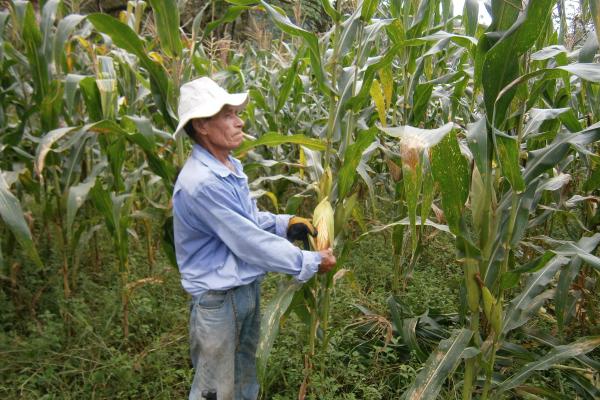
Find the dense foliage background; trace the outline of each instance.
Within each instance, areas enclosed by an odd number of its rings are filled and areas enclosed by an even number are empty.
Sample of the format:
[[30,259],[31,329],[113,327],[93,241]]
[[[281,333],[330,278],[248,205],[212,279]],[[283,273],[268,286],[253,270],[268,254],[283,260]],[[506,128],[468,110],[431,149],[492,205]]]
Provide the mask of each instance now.
[[480,2],[466,0],[462,16],[454,16],[452,0],[393,0],[272,2],[251,0],[94,2],[74,0],[18,1],[0,1],[0,328],[0,394],[5,398],[185,398],[192,374],[187,351],[187,297],[181,288],[173,254],[170,197],[176,175],[191,147],[184,138],[173,139],[179,85],[195,77],[209,75],[232,91],[249,91],[251,101],[244,113],[248,137],[236,154],[244,163],[254,195],[264,209],[322,218],[339,257],[337,269],[302,286],[287,277],[271,275],[264,283],[264,319],[258,356],[263,398],[360,399],[507,398],[592,399],[600,397],[599,267],[600,109],[600,1],[492,0],[485,3],[492,20],[488,27],[478,22]]

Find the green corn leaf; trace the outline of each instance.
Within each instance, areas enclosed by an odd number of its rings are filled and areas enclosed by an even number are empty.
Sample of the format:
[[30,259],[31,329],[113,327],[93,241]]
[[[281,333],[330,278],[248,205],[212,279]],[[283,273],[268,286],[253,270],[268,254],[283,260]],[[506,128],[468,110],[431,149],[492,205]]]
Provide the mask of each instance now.
[[44,56],[42,49],[42,37],[35,16],[35,12],[31,3],[16,2],[14,7],[24,7],[23,29],[22,34],[27,56],[32,73],[35,90],[35,98],[39,104],[48,92],[50,83],[49,78],[48,63]]
[[431,167],[429,159],[425,157],[423,161],[424,173],[423,177],[422,192],[421,213],[421,217],[422,229],[423,229],[430,213],[431,206],[433,202],[434,198],[434,182],[433,177],[431,171]]
[[297,78],[298,69],[300,60],[303,56],[303,52],[299,52],[294,59],[290,67],[286,73],[285,79],[281,87],[279,94],[277,97],[276,113],[280,111],[288,100],[291,91],[294,83]]
[[92,77],[85,77],[79,80],[79,85],[84,101],[86,105],[86,112],[91,122],[101,121],[102,117],[102,106],[100,94],[98,87],[96,84],[96,79]]
[[571,296],[570,292],[572,283],[578,275],[583,261],[579,258],[573,258],[567,267],[566,267],[561,270],[556,289],[555,302],[555,312],[557,323],[558,332],[562,336],[564,331],[565,323],[568,319],[569,315],[567,305]]
[[450,133],[437,145],[431,149],[431,163],[434,180],[439,184],[442,200],[443,209],[451,231],[458,236],[460,230],[460,222],[463,210],[469,191],[469,171],[466,159],[461,154],[457,139],[455,133]]
[[11,192],[4,178],[2,171],[0,169],[0,216],[25,251],[26,255],[34,262],[36,266],[42,268],[43,264],[39,256],[30,231],[28,226],[25,220],[23,211],[20,202]]
[[348,146],[344,155],[343,164],[338,173],[338,197],[342,199],[346,198],[356,180],[356,169],[361,161],[363,152],[372,144],[375,139],[377,131],[373,128],[362,132],[358,136],[356,142]]
[[[529,118],[523,130],[522,136],[525,138],[531,134],[539,133],[539,130],[542,125],[544,121],[553,120],[558,118],[562,115],[567,113],[572,112],[571,108],[543,109],[534,108],[529,111]],[[581,130],[580,127],[577,131]]]
[[412,125],[418,125],[426,120],[426,112],[429,105],[434,85],[430,83],[416,85],[412,99],[412,110],[410,119]]
[[78,24],[85,18],[85,16],[76,14],[70,14],[63,18],[59,21],[56,33],[54,37],[52,49],[52,57],[57,69],[62,67],[65,62],[65,53],[64,49],[70,35]]
[[520,276],[524,273],[533,273],[538,271],[546,265],[551,259],[555,257],[555,254],[550,251],[548,251],[541,256],[518,268],[516,268],[503,274],[501,278],[501,288],[505,290],[517,286]]
[[335,40],[334,54],[339,55],[340,57],[348,53],[353,45],[359,26],[361,26],[360,15],[360,10],[356,9],[341,25],[341,31],[339,35],[339,39]]
[[525,184],[520,171],[519,154],[519,143],[517,142],[517,138],[505,135],[501,132],[497,132],[494,137],[496,142],[496,149],[503,176],[508,180],[515,192],[519,193],[525,190]]
[[334,23],[338,23],[339,22],[341,18],[341,14],[332,6],[331,1],[332,0],[321,0],[321,3],[325,12],[331,17]]
[[224,15],[220,18],[214,21],[207,24],[205,28],[203,33],[204,37],[208,36],[211,32],[224,24],[229,23],[234,21],[245,11],[251,9],[251,7],[239,5],[240,6],[232,6],[227,9]]
[[402,398],[408,400],[431,399],[436,398],[445,380],[457,366],[461,359],[463,353],[468,346],[472,336],[473,332],[467,329],[454,332],[450,338],[440,342],[437,349],[432,353],[426,362],[423,369],[417,376],[412,384]]
[[86,77],[82,75],[72,74],[68,74],[65,79],[65,103],[67,111],[71,115],[75,115],[75,98],[80,81]]
[[596,34],[597,42],[598,43],[600,43],[600,0],[589,0],[590,14],[592,17],[594,24]]
[[70,133],[79,129],[78,127],[68,127],[66,128],[59,128],[51,131],[44,135],[36,150],[36,155],[35,164],[34,168],[37,176],[42,176],[43,171],[45,162],[46,155],[50,151],[53,144],[61,138]]
[[142,66],[148,71],[150,78],[152,92],[166,122],[174,131],[176,124],[169,102],[169,80],[163,67],[149,58],[143,42],[133,30],[128,26],[108,15],[97,13],[87,15],[87,18],[94,26],[99,31],[111,37],[115,45],[137,56]]
[[529,2],[526,11],[492,48],[486,54],[482,72],[482,79],[484,90],[484,97],[487,114],[493,118],[489,121],[496,127],[501,127],[505,120],[505,116],[509,109],[509,104],[517,91],[511,90],[497,101],[498,93],[508,84],[519,76],[519,57],[529,49],[536,41],[540,33],[540,21],[547,21],[553,6],[553,0],[538,0],[540,1]]
[[598,39],[595,35],[588,35],[588,37],[581,49],[579,53],[578,62],[583,63],[592,63],[594,59],[595,55],[599,48]]
[[[558,269],[569,262],[568,258],[561,256],[556,256],[550,261],[540,270],[532,275],[528,280],[522,292],[511,301],[506,311],[502,330],[504,334],[526,323],[531,316],[533,312],[537,311],[537,308],[532,308],[530,304],[535,303],[534,300],[545,288],[553,279]],[[537,304],[538,308],[542,304]]]
[[261,331],[256,353],[257,363],[257,370],[260,381],[264,381],[266,373],[267,363],[274,342],[278,334],[281,319],[287,311],[293,299],[295,294],[302,284],[294,280],[287,280],[282,285],[275,296],[265,308],[262,316],[261,327]]
[[41,49],[44,59],[49,61],[52,60],[53,29],[54,22],[56,18],[57,9],[61,1],[59,0],[47,0],[43,6],[41,16],[40,26],[42,37],[42,42]]
[[70,187],[68,191],[67,205],[66,226],[68,236],[71,238],[73,234],[72,229],[77,211],[84,203],[87,198],[90,191],[96,183],[96,176],[92,176],[84,182]]
[[[81,129],[103,134],[115,135],[125,139],[131,143],[134,143],[142,149],[146,157],[150,169],[157,175],[161,177],[168,193],[172,192],[174,182],[175,172],[173,165],[160,158],[155,145],[152,141],[142,134],[137,132],[127,131],[122,128],[113,121],[100,121],[96,123],[89,124]],[[119,171],[122,166],[119,154],[117,153],[119,148],[122,148],[122,143],[120,142],[113,145],[114,149],[110,149],[113,160],[112,171]]]
[[583,190],[587,192],[590,192],[599,188],[600,186],[600,168],[596,164],[595,168],[590,169],[592,170],[591,174],[588,179],[584,182]]
[[600,233],[596,233],[591,237],[583,237],[578,243],[566,242],[552,251],[559,256],[578,257],[587,262],[591,266],[600,270],[600,257],[595,256],[593,253],[595,249],[600,241]]
[[479,13],[479,2],[476,0],[466,0],[464,4],[462,21],[465,28],[465,33],[469,36],[475,36],[476,31],[478,23]]
[[378,6],[379,0],[362,0],[358,8],[361,10],[361,20],[365,22],[369,22],[376,11]]
[[163,50],[169,57],[180,57],[182,53],[182,42],[181,42],[179,29],[180,23],[179,10],[177,4],[172,0],[148,0],[153,9],[153,13],[159,39]]
[[597,123],[582,131],[576,133],[562,134],[557,135],[553,142],[543,148],[536,150],[530,152],[527,164],[523,173],[524,180],[527,184],[537,177],[546,170],[553,167],[559,163],[567,153],[571,145],[586,145],[594,142],[600,140],[600,123]]
[[503,382],[495,389],[493,398],[497,399],[501,398],[500,394],[515,387],[524,382],[536,371],[540,371],[549,369],[553,366],[565,360],[581,355],[585,354],[593,350],[600,345],[600,336],[582,337],[571,344],[558,346],[553,349],[544,356],[537,360],[527,364],[519,371]]
[[276,146],[288,143],[292,143],[308,147],[309,149],[324,151],[326,148],[326,144],[319,139],[310,138],[302,134],[286,135],[282,135],[276,132],[269,132],[254,140],[245,140],[242,144],[235,152],[236,156],[239,156],[249,150],[262,145],[271,146]]
[[297,36],[302,38],[309,50],[311,65],[319,86],[323,92],[328,93],[332,92],[331,84],[327,79],[321,61],[318,39],[316,35],[301,28],[293,24],[288,17],[278,11],[264,1],[260,2],[278,28],[284,32],[293,36]]

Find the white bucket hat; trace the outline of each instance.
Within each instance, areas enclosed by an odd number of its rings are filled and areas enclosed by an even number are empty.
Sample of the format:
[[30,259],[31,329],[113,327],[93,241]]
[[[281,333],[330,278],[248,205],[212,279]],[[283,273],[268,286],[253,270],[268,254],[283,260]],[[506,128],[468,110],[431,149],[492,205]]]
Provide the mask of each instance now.
[[210,117],[218,113],[224,105],[230,105],[236,107],[245,107],[248,101],[248,92],[230,94],[211,79],[207,77],[202,77],[189,82],[181,86],[180,91],[180,96],[178,108],[178,113],[179,123],[175,132],[174,137],[180,134],[184,131],[184,127],[191,119],[198,118],[205,118]]

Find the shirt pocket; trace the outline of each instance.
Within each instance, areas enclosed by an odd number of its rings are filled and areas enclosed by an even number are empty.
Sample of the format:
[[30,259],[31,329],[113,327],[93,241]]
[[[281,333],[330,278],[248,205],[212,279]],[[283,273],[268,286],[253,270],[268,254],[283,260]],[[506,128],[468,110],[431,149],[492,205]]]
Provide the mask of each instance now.
[[224,304],[226,300],[228,291],[223,291],[209,290],[203,294],[197,302],[199,307],[205,309],[217,309],[221,308]]

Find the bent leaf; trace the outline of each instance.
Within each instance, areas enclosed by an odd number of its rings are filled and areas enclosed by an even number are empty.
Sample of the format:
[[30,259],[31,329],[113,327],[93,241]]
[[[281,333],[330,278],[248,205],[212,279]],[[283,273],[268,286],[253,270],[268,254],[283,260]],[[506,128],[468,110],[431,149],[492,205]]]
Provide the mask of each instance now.
[[302,145],[314,150],[324,151],[326,148],[326,144],[319,139],[310,138],[302,134],[286,135],[282,135],[276,132],[269,132],[252,141],[245,140],[235,151],[236,156],[241,156],[249,150],[262,145],[271,146],[275,146],[288,143],[292,143]]
[[525,381],[533,372],[548,369],[560,362],[590,352],[600,345],[600,336],[584,337],[568,345],[558,346],[552,350],[545,356],[538,360],[527,364],[519,371],[508,379],[501,383],[496,390],[494,398],[500,398],[499,395],[505,391],[513,388]]
[[14,235],[17,240],[25,250],[26,254],[40,269],[43,265],[32,238],[31,232],[25,220],[23,211],[19,200],[11,193],[2,173],[0,170],[0,216],[5,223]]
[[402,399],[408,400],[431,399],[436,398],[445,380],[457,366],[461,359],[463,352],[467,347],[472,336],[473,332],[467,329],[463,329],[456,332],[448,339],[441,341],[438,347],[429,357],[423,369],[417,376],[414,382],[409,388]]

